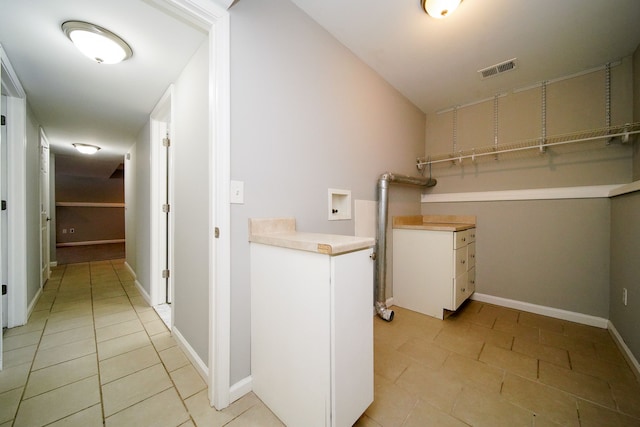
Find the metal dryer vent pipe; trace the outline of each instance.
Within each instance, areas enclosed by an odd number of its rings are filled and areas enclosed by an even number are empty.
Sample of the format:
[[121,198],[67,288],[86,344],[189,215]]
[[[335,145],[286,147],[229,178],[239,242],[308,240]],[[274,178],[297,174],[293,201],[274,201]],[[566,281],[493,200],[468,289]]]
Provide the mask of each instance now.
[[437,182],[434,178],[415,177],[387,172],[380,176],[377,187],[378,193],[378,219],[376,249],[376,257],[375,261],[376,273],[374,276],[374,291],[376,299],[375,305],[376,313],[383,319],[389,322],[393,320],[394,312],[386,307],[386,262],[388,210],[388,192],[390,183],[394,183],[428,187],[436,186]]

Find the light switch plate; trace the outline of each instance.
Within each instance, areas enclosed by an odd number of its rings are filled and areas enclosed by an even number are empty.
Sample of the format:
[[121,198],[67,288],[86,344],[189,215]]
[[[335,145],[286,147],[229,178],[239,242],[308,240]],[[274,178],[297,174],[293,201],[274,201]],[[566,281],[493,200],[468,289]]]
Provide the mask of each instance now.
[[230,203],[235,204],[244,204],[244,182],[240,181],[235,181],[231,180],[230,183]]

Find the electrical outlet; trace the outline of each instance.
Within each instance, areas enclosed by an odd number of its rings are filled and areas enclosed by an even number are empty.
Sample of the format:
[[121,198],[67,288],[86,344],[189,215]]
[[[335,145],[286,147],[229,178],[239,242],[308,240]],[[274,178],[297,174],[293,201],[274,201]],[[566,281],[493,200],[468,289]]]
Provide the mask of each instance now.
[[62,229],[62,233],[65,234],[67,233],[67,229],[65,228],[66,229]]
[[626,307],[627,305],[628,299],[628,295],[627,288],[623,288],[622,297],[623,303]]

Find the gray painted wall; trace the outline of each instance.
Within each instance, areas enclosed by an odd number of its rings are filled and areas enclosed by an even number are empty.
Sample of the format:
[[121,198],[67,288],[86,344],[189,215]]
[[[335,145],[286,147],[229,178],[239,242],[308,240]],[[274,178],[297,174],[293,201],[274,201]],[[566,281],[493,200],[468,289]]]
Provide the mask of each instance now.
[[209,221],[209,200],[210,196],[209,177],[208,117],[210,113],[208,107],[208,41],[205,41],[187,65],[175,84],[174,101],[174,138],[171,148],[173,152],[174,195],[172,208],[174,229],[174,261],[172,275],[172,281],[174,288],[174,327],[182,334],[204,363],[208,363],[209,330],[208,326],[209,300],[209,232],[211,228]]
[[[640,237],[640,224],[638,220],[640,213],[640,192],[636,192],[611,199],[611,266],[610,289],[610,319],[634,355],[636,360],[640,360],[640,336],[636,326],[640,324],[640,265],[636,261],[639,255],[638,244]],[[634,121],[640,121],[640,45],[633,55],[633,81]],[[633,170],[633,180],[640,180],[640,138],[636,135],[634,145]],[[623,306],[622,301],[622,288],[627,288],[628,294],[628,306]]]
[[610,206],[609,199],[599,199],[491,202],[473,203],[423,203],[423,214],[477,215],[476,266],[476,292],[604,318],[608,318],[609,304],[609,239]]
[[150,188],[151,184],[150,145],[150,126],[148,122],[138,133],[135,154],[136,161],[135,192],[137,195],[135,207],[136,241],[132,249],[135,251],[136,269],[135,269],[138,282],[139,282],[148,294],[150,291],[150,255],[151,251],[150,242],[150,235],[151,231],[150,222]]
[[[354,220],[327,221],[327,193],[329,188],[352,190],[352,199],[376,200],[376,182],[380,174],[388,170],[408,174],[415,173],[414,158],[423,153],[425,115],[299,9],[287,0],[244,0],[231,7],[231,115],[232,125],[231,179],[245,182],[245,204],[231,206],[232,232],[231,251],[231,385],[250,375],[250,303],[248,219],[254,217],[292,216],[296,218],[298,229],[303,231],[354,235]],[[390,211],[400,213],[419,213],[419,190],[399,187],[392,191]]]
[[[634,122],[640,121],[640,45],[633,54],[633,116]],[[637,135],[633,145],[634,154],[633,159],[633,180],[635,181],[640,180],[640,142],[638,142],[640,139]]]
[[136,216],[138,202],[138,198],[143,197],[144,191],[138,193],[136,184],[139,173],[139,164],[145,161],[138,162],[137,149],[137,145],[145,142],[139,141],[130,148],[128,153],[129,159],[125,158],[124,164],[125,168],[124,187],[125,185],[125,234],[126,238],[125,245],[126,262],[131,269],[137,274],[137,246],[145,244],[138,234],[138,226]]
[[[545,200],[469,203],[423,203],[422,212],[426,214],[469,214],[478,216],[477,269],[477,292],[486,294],[605,318],[609,317],[610,229],[610,202],[608,198],[581,200]],[[475,162],[467,160],[460,164],[445,163],[433,167],[432,172],[439,184],[428,193],[447,193],[582,186],[629,183],[632,178],[632,149],[630,145],[606,144],[603,139],[594,142],[549,148],[543,156],[536,150],[528,152],[501,154],[496,161],[491,155]],[[547,137],[605,127],[604,71],[600,70],[547,85]],[[498,141],[501,145],[541,137],[541,88],[535,88],[515,93],[510,92],[498,101]],[[494,102],[489,101],[458,109],[457,149],[492,146],[494,133]],[[621,64],[612,68],[612,125],[631,122],[633,115],[633,60],[625,57]],[[426,154],[452,151],[452,112],[427,115]]]
[[40,259],[41,255],[40,242],[40,157],[39,150],[40,126],[31,109],[27,103],[26,132],[25,180],[26,226],[26,258],[27,300],[27,304],[30,304],[40,288],[41,283],[40,272]]
[[[640,211],[640,192],[633,193],[613,198],[611,204],[611,269],[610,292],[610,319],[637,360],[640,360],[640,335],[637,330],[640,324],[640,265],[637,261],[640,256],[640,250],[638,244],[640,237],[640,224],[638,220]],[[627,288],[628,294],[628,305],[624,306],[622,302],[622,288]]]

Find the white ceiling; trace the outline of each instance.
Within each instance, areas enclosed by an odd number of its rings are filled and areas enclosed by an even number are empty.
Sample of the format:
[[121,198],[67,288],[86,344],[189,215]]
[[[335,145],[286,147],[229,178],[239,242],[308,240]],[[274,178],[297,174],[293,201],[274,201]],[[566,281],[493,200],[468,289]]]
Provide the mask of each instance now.
[[[633,53],[640,43],[640,0],[464,0],[458,9],[446,19],[434,19],[424,13],[418,0],[291,0],[296,4],[422,110],[427,113],[491,97],[498,93],[569,75],[616,61]],[[518,58],[518,69],[484,80],[479,77],[478,70],[512,58]]]
[[[422,12],[419,0],[291,0],[325,28],[426,113],[490,97],[497,93],[586,70],[631,55],[640,43],[640,0],[464,0],[458,10],[445,20],[436,20]],[[31,108],[48,135],[54,153],[76,156],[70,145],[74,142],[94,143],[103,147],[94,160],[121,161],[158,100],[206,37],[204,33],[183,19],[169,15],[158,8],[159,0],[0,0],[0,40],[26,91]],[[69,19],[88,21],[107,28],[124,38],[133,48],[135,56],[121,64],[112,66],[93,63],[79,54],[60,30],[60,24]],[[480,69],[511,58],[518,58],[518,69],[483,81],[476,72]]]
[[[98,145],[103,148],[91,159],[97,171],[100,160],[116,166],[122,161],[122,157],[134,143],[136,136],[148,119],[150,113],[159,99],[177,77],[193,54],[206,38],[205,33],[176,16],[171,16],[158,8],[152,0],[32,0],[26,1],[0,0],[0,41],[27,94],[28,104],[47,134],[53,152],[67,156],[78,156],[71,144],[78,141]],[[78,20],[90,22],[109,29],[126,40],[133,50],[133,57],[123,63],[115,65],[98,64],[83,57],[66,37],[60,27],[65,20]],[[70,168],[74,162],[65,159],[64,166]]]

